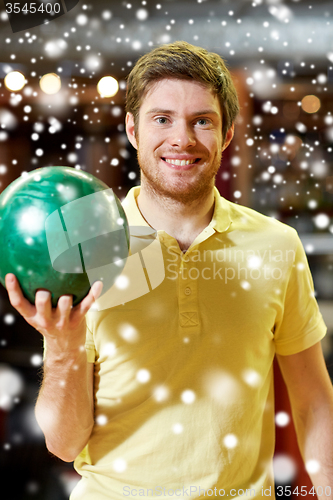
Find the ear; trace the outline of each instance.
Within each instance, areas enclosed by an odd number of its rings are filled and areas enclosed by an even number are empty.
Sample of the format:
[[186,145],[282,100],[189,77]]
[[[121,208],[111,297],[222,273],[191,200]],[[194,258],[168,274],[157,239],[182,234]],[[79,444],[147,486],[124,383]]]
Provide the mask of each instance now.
[[232,124],[232,125],[229,129],[226,134],[225,140],[223,146],[223,151],[227,148],[231,141],[234,135],[234,124]]
[[129,141],[135,149],[138,149],[137,141],[135,137],[134,122],[134,118],[133,114],[128,112],[126,115],[126,133]]

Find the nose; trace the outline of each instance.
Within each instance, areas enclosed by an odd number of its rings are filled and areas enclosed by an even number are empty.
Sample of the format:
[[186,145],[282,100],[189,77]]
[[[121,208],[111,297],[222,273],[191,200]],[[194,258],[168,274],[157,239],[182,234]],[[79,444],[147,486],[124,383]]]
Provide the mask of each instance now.
[[182,149],[186,149],[196,145],[195,133],[191,125],[184,121],[180,121],[175,123],[171,130],[170,139],[169,137],[169,142],[172,146],[181,148]]

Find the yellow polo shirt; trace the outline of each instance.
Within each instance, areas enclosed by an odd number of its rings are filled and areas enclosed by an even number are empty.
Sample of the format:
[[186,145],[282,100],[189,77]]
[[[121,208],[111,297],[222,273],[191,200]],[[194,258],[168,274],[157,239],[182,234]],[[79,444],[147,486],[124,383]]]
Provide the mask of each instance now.
[[[141,497],[183,498],[230,497],[274,497],[272,462],[275,439],[273,377],[272,365],[275,353],[290,355],[311,347],[324,337],[326,330],[314,296],[313,285],[304,250],[295,230],[275,220],[222,198],[215,187],[215,205],[211,222],[194,241],[186,253],[182,253],[175,239],[163,231],[157,231],[156,261],[162,254],[164,279],[155,287],[152,268],[143,252],[140,261],[149,285],[149,291],[117,305],[90,311],[87,315],[87,359],[95,364],[95,425],[88,444],[75,461],[75,469],[83,476],[72,493],[71,500],[116,500]],[[137,207],[136,200],[140,187],[130,189],[123,204],[130,226],[149,228]]]

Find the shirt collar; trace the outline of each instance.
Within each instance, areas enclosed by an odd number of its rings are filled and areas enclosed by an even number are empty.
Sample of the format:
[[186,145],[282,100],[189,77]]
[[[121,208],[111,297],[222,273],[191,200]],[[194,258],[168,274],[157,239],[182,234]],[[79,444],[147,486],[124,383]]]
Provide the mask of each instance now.
[[139,194],[140,190],[140,186],[133,186],[128,192],[122,204],[127,217],[129,226],[130,234],[133,236],[138,236],[142,237],[144,235],[148,236],[152,235],[156,235],[156,230],[150,226],[147,222],[143,217],[139,209],[137,204],[136,199]]
[[[145,226],[145,234],[151,233],[152,234],[156,232],[147,222],[143,217],[137,205],[136,199],[140,191],[140,186],[135,186],[130,189],[125,198],[122,204],[126,214],[130,228]],[[214,185],[214,202],[215,200],[213,216],[209,224],[216,232],[225,232],[230,226],[231,222],[229,206],[229,202],[221,196],[217,188]]]
[[214,187],[214,200],[215,200],[213,216],[209,225],[214,228],[218,232],[223,232],[227,230],[230,226],[232,222],[230,214],[229,202],[224,198],[220,194],[215,185]]

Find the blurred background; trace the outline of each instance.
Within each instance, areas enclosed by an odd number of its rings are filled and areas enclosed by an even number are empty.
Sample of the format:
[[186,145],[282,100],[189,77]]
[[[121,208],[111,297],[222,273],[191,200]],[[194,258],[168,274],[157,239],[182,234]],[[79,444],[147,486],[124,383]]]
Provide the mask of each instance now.
[[[96,0],[92,3],[81,1],[67,13],[39,26],[13,33],[5,1],[0,4],[0,193],[13,180],[38,167],[64,165],[89,172],[105,181],[122,200],[130,187],[140,183],[135,151],[128,143],[124,130],[126,76],[137,59],[156,45],[182,39],[218,53],[225,58],[237,85],[241,106],[234,139],[224,155],[223,164],[216,181],[220,193],[231,201],[248,206],[291,225],[298,231],[304,245],[312,272],[318,302],[328,328],[328,334],[322,343],[329,372],[333,375],[333,46],[332,28],[333,3],[329,1],[277,0],[143,0]],[[2,474],[1,498],[5,500],[66,500],[78,478],[71,464],[64,463],[48,454],[33,411],[41,378],[42,342],[39,334],[26,324],[9,304],[6,291],[0,287],[0,466]],[[306,486],[310,492],[310,482],[298,451],[287,395],[279,371],[275,365],[277,439],[274,467],[276,484],[290,485],[293,499],[297,497],[297,487]]]

